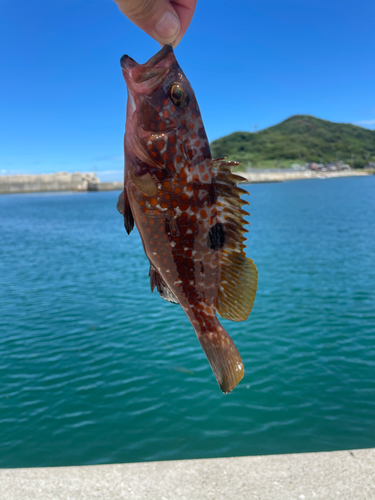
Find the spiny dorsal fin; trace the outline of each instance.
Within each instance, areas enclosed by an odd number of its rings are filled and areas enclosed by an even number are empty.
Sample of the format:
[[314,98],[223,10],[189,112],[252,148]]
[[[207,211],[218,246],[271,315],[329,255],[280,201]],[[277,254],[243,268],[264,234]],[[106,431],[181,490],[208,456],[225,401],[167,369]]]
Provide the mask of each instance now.
[[221,270],[220,284],[216,307],[218,312],[223,318],[235,321],[243,321],[249,316],[254,302],[257,286],[257,270],[253,261],[245,256],[245,249],[243,232],[247,231],[243,227],[246,223],[243,217],[248,214],[240,207],[248,203],[239,197],[248,192],[236,186],[243,178],[230,172],[232,167],[240,164],[236,162],[228,162],[223,159],[215,159],[213,163],[215,174],[215,187],[218,210],[217,223],[212,229],[214,233],[209,235],[210,239],[209,244],[220,252]]
[[129,235],[132,230],[133,230],[134,226],[134,220],[133,216],[126,191],[126,189],[124,189],[124,190],[119,196],[117,204],[117,209],[124,217],[124,225],[126,230]]
[[165,300],[172,303],[180,303],[176,297],[165,282],[159,273],[151,263],[150,265],[149,275],[150,279],[151,291],[153,292],[154,288],[156,287],[161,297]]

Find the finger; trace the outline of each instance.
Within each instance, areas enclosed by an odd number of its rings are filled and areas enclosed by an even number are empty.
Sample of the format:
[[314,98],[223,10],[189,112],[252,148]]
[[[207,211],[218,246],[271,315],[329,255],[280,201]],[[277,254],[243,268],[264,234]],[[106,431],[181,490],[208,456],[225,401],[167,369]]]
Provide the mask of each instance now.
[[197,0],[175,0],[170,2],[175,10],[179,18],[180,22],[180,30],[175,41],[173,45],[176,47],[179,43],[187,30],[190,24],[193,17],[196,6]]
[[177,12],[168,0],[115,0],[121,10],[131,21],[148,34],[162,45],[169,44],[174,45],[180,33],[180,21]]

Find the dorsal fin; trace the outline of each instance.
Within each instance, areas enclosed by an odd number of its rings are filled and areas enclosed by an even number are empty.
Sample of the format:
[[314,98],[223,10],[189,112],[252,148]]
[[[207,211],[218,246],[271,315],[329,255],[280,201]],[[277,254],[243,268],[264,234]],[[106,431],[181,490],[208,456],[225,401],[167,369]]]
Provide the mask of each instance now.
[[178,299],[170,289],[154,266],[150,262],[150,266],[149,275],[150,279],[151,291],[153,292],[154,288],[156,287],[161,297],[165,300],[172,303],[179,303]]
[[124,225],[126,230],[129,235],[132,230],[133,230],[134,226],[134,220],[133,216],[126,191],[126,189],[124,189],[124,190],[119,196],[117,204],[117,209],[124,217]]
[[221,270],[220,284],[216,307],[218,312],[223,318],[235,321],[243,321],[249,316],[254,302],[257,286],[257,270],[253,261],[246,257],[244,250],[244,225],[248,223],[242,218],[248,213],[242,210],[241,206],[249,203],[239,197],[243,194],[249,194],[244,189],[237,187],[237,183],[244,178],[231,173],[231,167],[239,165],[239,163],[227,161],[223,158],[213,160],[213,167],[215,175],[215,188],[218,210],[217,222],[209,234],[209,244],[220,252]]

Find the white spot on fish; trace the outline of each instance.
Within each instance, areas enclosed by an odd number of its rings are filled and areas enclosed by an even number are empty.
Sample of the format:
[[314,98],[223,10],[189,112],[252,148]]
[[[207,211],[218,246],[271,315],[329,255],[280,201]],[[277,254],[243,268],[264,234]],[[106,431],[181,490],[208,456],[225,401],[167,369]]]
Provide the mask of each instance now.
[[136,108],[136,106],[134,98],[131,92],[128,92],[128,98],[130,106],[131,112],[134,112]]

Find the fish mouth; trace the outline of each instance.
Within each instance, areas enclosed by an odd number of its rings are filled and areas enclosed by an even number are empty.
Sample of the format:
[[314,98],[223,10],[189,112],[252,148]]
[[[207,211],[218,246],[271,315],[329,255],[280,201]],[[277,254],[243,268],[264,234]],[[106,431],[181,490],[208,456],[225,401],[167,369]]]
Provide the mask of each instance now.
[[126,70],[130,70],[136,67],[140,66],[145,68],[147,67],[151,68],[155,67],[165,59],[167,55],[173,53],[173,47],[170,45],[165,45],[162,49],[149,59],[146,63],[142,64],[137,63],[134,59],[127,55],[122,56],[120,62],[122,69]]
[[170,54],[173,54],[173,47],[170,45],[165,45],[161,50],[152,57],[150,58],[148,62],[144,63],[146,64],[144,65],[157,66],[161,63],[163,63],[165,58]]
[[169,45],[165,45],[161,50],[152,57],[145,64],[140,64],[126,54],[121,58],[120,62],[126,82],[130,90],[147,94],[153,92],[161,83],[167,75],[175,59],[173,51],[173,47]]

